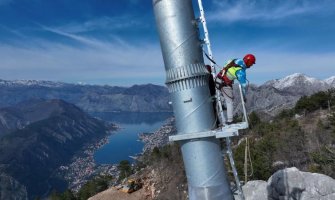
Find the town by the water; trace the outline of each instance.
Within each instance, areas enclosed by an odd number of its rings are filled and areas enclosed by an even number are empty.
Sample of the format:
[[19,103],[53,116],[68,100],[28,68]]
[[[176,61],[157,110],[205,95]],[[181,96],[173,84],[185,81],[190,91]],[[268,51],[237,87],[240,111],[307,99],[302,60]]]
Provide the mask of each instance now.
[[[96,164],[94,160],[94,154],[97,150],[103,146],[108,143],[110,135],[108,135],[101,140],[84,148],[82,152],[74,157],[69,165],[64,165],[59,168],[57,173],[62,174],[65,178],[69,185],[68,186],[70,189],[77,192],[86,182],[96,176],[101,175],[109,175],[117,179],[119,175],[118,163],[114,164]],[[144,144],[143,148],[142,153],[151,150],[156,147],[160,147],[168,143],[168,137],[176,132],[176,131],[173,125],[175,119],[170,117],[162,127],[152,133],[139,133],[139,138]],[[137,156],[135,155],[130,155],[128,156],[136,160]],[[118,134],[114,132],[113,134]]]

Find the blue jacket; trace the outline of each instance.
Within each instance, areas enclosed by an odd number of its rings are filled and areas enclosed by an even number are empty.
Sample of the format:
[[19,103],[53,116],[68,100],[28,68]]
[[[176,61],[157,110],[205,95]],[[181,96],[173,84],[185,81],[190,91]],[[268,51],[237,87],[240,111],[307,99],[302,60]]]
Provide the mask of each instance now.
[[[234,63],[240,67],[235,67],[228,69],[228,72],[226,73],[229,73],[229,71],[233,71],[233,74],[229,74],[231,75],[233,79],[237,79],[241,85],[242,87],[242,92],[245,97],[246,93],[247,82],[246,75],[246,65],[242,59],[235,59]],[[227,64],[231,62],[231,60],[227,62]]]

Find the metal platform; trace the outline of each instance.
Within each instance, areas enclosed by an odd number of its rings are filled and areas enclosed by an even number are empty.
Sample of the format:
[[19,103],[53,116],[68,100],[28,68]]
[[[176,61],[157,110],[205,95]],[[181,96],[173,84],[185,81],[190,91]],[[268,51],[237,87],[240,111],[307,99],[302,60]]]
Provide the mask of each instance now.
[[221,130],[216,132],[216,138],[223,138],[227,137],[238,136],[238,131],[243,129],[247,129],[248,127],[248,123],[246,122],[240,122],[238,123],[224,126]]
[[248,123],[246,122],[242,122],[238,123],[229,125],[225,125],[224,127],[209,131],[201,132],[194,133],[182,134],[177,135],[169,136],[169,141],[176,141],[187,140],[203,138],[210,137],[223,138],[227,137],[238,136],[238,132],[239,130],[248,128]]

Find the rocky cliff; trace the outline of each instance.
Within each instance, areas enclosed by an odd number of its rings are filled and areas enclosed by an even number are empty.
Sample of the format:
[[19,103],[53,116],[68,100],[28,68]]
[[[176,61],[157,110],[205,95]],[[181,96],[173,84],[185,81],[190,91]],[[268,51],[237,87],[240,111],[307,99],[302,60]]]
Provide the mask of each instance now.
[[[335,199],[335,180],[328,176],[322,174],[305,172],[299,171],[297,168],[293,167],[280,170],[275,173],[266,181],[250,181],[243,186],[242,189],[247,200],[289,199],[308,200],[331,200]],[[242,199],[236,195],[235,198],[237,200]]]
[[[335,88],[334,76],[324,80],[319,80],[305,75],[300,73],[296,73],[289,76],[279,79],[271,80],[259,86],[251,84],[249,85],[247,95],[247,101],[246,105],[248,112],[256,111],[265,115],[274,116],[284,109],[288,109],[293,107],[298,100],[303,96],[308,96],[317,92],[321,91],[325,91],[332,88]],[[239,91],[237,85],[234,85],[235,89],[234,92],[235,102],[235,112],[241,112],[242,108],[241,107]]]

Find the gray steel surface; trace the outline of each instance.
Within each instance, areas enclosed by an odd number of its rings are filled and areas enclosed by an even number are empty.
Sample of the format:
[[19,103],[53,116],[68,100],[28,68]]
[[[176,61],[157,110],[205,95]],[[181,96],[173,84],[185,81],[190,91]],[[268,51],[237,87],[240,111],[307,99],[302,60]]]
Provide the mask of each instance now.
[[[161,47],[167,76],[166,83],[170,92],[176,123],[178,134],[185,134],[201,132],[210,130],[215,127],[215,119],[212,102],[210,96],[208,83],[208,79],[210,75],[205,68],[198,30],[195,21],[192,0],[153,0],[153,4],[156,21],[160,38]],[[211,137],[180,141],[189,188],[189,194],[190,200],[228,200],[233,199],[227,179],[219,142],[215,137]]]

